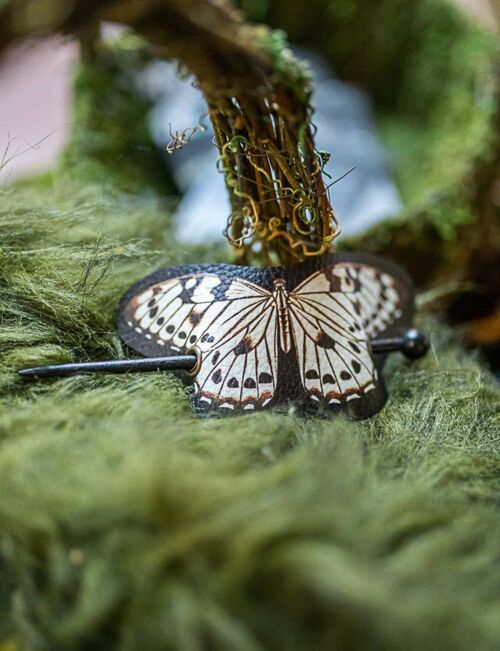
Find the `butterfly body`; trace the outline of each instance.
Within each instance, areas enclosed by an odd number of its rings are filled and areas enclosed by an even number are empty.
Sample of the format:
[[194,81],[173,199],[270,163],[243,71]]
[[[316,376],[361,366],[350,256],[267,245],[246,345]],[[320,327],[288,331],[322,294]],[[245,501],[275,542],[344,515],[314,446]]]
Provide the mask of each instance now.
[[344,412],[360,419],[375,413],[385,402],[385,390],[370,348],[370,336],[393,333],[402,325],[409,325],[413,303],[411,285],[399,268],[377,259],[351,254],[325,256],[287,268],[252,268],[227,265],[196,265],[163,270],[145,279],[130,289],[122,300],[119,317],[120,335],[129,346],[148,356],[167,355],[196,351],[200,358],[199,371],[192,381],[194,385],[194,407],[201,412],[248,412],[273,406],[313,413]]
[[279,340],[281,349],[286,353],[290,351],[291,345],[290,319],[289,308],[289,295],[287,290],[285,281],[281,279],[273,281],[274,289],[271,298],[274,304],[274,308],[277,312],[277,322],[279,333]]

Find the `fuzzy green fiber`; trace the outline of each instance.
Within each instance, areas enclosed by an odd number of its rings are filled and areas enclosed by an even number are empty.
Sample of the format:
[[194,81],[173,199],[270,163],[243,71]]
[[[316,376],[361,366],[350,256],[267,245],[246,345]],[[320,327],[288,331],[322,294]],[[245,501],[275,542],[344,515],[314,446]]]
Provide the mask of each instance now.
[[[160,203],[110,191],[104,200],[101,186],[74,186],[66,176],[50,186],[2,191],[0,218],[2,236],[0,302],[1,395],[0,404],[0,515],[3,571],[1,635],[19,641],[18,650],[117,649],[121,650],[274,649],[497,649],[500,636],[500,519],[497,507],[500,471],[499,392],[477,362],[464,355],[441,326],[433,326],[433,352],[415,365],[394,357],[385,372],[392,396],[378,417],[362,423],[300,419],[293,415],[257,414],[237,418],[200,420],[192,415],[184,387],[166,374],[119,377],[80,377],[28,385],[16,379],[16,368],[48,361],[118,356],[123,352],[114,331],[114,310],[125,286],[160,264],[159,258],[141,254],[132,234],[155,238],[164,219]],[[163,255],[162,264],[201,257],[199,251]]]

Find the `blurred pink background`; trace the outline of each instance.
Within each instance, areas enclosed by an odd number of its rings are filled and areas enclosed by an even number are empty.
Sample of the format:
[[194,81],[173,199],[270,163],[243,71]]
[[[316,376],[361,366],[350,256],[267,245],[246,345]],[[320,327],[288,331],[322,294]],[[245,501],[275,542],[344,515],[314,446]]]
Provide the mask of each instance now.
[[70,130],[72,97],[71,88],[72,69],[78,57],[78,49],[75,44],[63,39],[52,38],[38,41],[26,41],[11,49],[0,62],[0,161],[5,162],[0,172],[0,182],[5,183],[49,169],[56,163]]

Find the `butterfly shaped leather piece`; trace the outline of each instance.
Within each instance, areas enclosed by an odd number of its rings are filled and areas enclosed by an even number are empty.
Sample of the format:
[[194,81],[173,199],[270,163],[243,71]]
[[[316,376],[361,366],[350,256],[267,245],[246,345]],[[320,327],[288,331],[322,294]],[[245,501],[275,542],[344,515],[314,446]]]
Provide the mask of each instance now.
[[370,339],[393,335],[412,324],[414,296],[410,280],[401,268],[383,259],[363,254],[344,253],[327,255],[288,267],[249,267],[221,264],[174,267],[161,270],[140,281],[128,290],[120,302],[118,322],[120,336],[129,347],[146,356],[157,357],[197,352],[199,363],[195,376],[179,371],[180,378],[193,385],[193,405],[196,412],[246,413],[274,407],[293,408],[302,413],[344,413],[354,418],[367,418],[381,409],[387,397],[380,372],[385,356],[372,354]]

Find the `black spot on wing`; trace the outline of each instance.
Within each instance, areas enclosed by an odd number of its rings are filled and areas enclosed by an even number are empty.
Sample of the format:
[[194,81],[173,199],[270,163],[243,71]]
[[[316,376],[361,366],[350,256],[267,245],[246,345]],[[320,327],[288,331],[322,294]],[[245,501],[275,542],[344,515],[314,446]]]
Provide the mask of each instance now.
[[248,389],[255,389],[256,387],[256,383],[254,379],[249,377],[245,379],[243,386]]
[[261,372],[258,377],[259,384],[271,384],[272,382],[272,377],[269,373],[265,372]]
[[361,306],[359,300],[354,300],[356,301],[352,301],[352,304],[354,311],[358,317],[359,316],[361,315]]
[[359,279],[359,274],[358,270],[350,269],[348,267],[347,274],[351,282],[350,281],[351,288],[350,286],[350,291],[359,292],[361,289],[361,283]]
[[189,314],[188,318],[191,324],[194,326],[198,325],[202,317],[202,315],[198,312],[194,310]]
[[341,290],[341,278],[336,275],[335,276],[334,269],[332,269],[330,273],[327,277],[329,282],[329,288],[330,292],[340,292]]
[[220,369],[217,369],[212,375],[212,380],[214,383],[215,384],[219,384],[222,380],[222,373]]
[[239,355],[248,354],[252,350],[253,346],[253,341],[251,337],[247,335],[240,341],[233,351],[235,355]]
[[230,378],[227,384],[228,387],[231,388],[237,388],[239,387],[239,383],[237,379],[238,378],[233,377],[231,378]]
[[306,371],[305,376],[306,379],[311,380],[319,379],[319,375],[317,371],[313,369],[311,369]]
[[318,346],[319,346],[323,348],[334,349],[336,345],[336,343],[334,339],[327,334],[323,332],[321,332],[319,336],[316,341],[317,341]]
[[192,303],[193,291],[194,288],[188,289],[184,286],[179,296],[183,303]]

